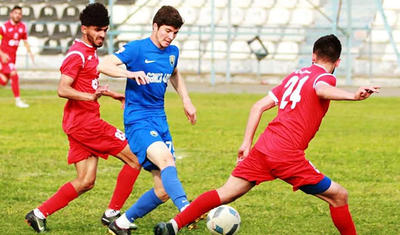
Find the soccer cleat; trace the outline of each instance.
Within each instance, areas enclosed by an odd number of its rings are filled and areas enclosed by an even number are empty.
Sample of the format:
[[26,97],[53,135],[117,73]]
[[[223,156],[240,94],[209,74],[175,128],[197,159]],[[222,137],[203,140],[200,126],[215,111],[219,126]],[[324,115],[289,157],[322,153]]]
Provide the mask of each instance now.
[[186,226],[188,229],[189,230],[197,229],[198,228],[197,223],[202,220],[207,218],[208,213],[205,213],[202,215],[193,222],[189,224]]
[[25,220],[29,226],[30,225],[37,233],[39,233],[47,231],[46,223],[46,219],[41,219],[36,216],[32,210],[25,216]]
[[176,233],[173,227],[172,223],[168,222],[167,223],[163,222],[160,222],[155,226],[153,232],[154,230],[154,235],[176,235]]
[[16,100],[16,106],[20,108],[28,108],[29,106],[29,105],[21,100]]
[[118,227],[115,220],[109,224],[108,229],[109,233],[113,235],[131,235],[130,229],[123,229]]
[[[122,215],[119,213],[113,216],[107,217],[105,213],[103,213],[101,220],[101,221],[104,226],[108,226],[114,221]],[[135,230],[139,227],[134,223],[131,223],[129,229],[131,230]]]

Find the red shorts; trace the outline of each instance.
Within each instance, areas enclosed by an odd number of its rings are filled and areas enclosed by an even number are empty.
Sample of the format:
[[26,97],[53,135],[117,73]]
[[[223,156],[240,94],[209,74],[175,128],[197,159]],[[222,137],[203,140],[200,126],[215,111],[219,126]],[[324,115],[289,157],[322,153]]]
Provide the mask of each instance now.
[[232,173],[233,176],[244,179],[250,182],[255,182],[257,185],[265,181],[270,181],[278,178],[292,185],[294,191],[298,190],[302,185],[316,184],[320,182],[325,176],[317,170],[311,163],[311,162],[304,158],[300,160],[278,162],[269,160],[267,155],[257,150],[253,147],[248,156],[236,166]]
[[100,157],[107,159],[109,154],[115,156],[123,150],[128,143],[124,133],[113,126],[104,121],[100,119],[93,123],[88,126],[84,126],[78,130],[72,133],[68,134],[68,138],[70,146],[68,157],[68,164],[76,163],[82,160],[84,160],[91,156],[95,156]]
[[14,63],[11,63],[7,62],[9,63],[1,63],[0,70],[1,73],[7,76],[9,76],[11,72],[15,71],[16,70],[15,65]]

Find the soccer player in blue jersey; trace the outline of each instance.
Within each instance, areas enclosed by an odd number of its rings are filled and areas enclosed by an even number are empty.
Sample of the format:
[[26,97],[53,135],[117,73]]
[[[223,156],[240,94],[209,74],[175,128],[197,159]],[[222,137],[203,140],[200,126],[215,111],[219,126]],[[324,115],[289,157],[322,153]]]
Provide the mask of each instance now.
[[[99,65],[99,71],[113,77],[123,77],[127,78],[125,95],[126,99],[124,114],[125,131],[133,153],[135,153],[144,169],[152,173],[154,180],[154,187],[142,195],[134,205],[115,221],[109,225],[109,231],[115,234],[130,234],[129,225],[137,218],[142,217],[170,198],[181,212],[189,203],[177,175],[174,157],[174,149],[164,108],[164,97],[168,81],[170,81],[182,100],[186,116],[193,126],[196,122],[196,110],[189,96],[183,79],[177,69],[179,51],[176,46],[170,45],[183,25],[183,21],[179,13],[173,6],[162,6],[153,18],[153,28],[151,36],[142,40],[137,40],[129,42],[119,51],[112,55],[107,56]],[[125,63],[126,70],[118,66]]]

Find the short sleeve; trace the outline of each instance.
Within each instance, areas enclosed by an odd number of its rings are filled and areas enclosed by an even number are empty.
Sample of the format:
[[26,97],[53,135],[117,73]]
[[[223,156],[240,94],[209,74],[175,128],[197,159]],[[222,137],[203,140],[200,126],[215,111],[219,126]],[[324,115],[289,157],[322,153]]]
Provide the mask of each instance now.
[[332,74],[328,73],[324,73],[326,74],[323,74],[316,78],[315,82],[314,83],[314,89],[315,87],[318,83],[322,83],[321,82],[334,87],[336,86],[336,77]]
[[67,54],[60,68],[60,73],[68,76],[74,79],[77,77],[84,64],[84,57],[82,53],[78,51],[72,51]]
[[120,50],[114,53],[114,55],[118,57],[121,61],[122,63],[127,64],[131,62],[137,58],[138,57],[139,49],[139,48],[134,41],[124,45]]

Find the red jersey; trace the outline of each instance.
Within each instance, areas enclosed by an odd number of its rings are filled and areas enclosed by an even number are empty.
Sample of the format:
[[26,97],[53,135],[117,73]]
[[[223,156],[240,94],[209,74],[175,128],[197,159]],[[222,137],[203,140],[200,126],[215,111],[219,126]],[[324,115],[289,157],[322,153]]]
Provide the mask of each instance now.
[[318,130],[322,120],[329,107],[329,100],[319,98],[316,93],[315,88],[316,84],[320,82],[326,83],[332,86],[336,86],[336,78],[333,74],[329,73],[321,66],[317,64],[313,64],[312,66],[303,68],[291,74],[284,79],[281,84],[272,89],[269,94],[274,100],[278,107],[278,115],[269,124],[255,145],[256,149],[269,156],[276,161],[286,161],[297,160],[304,157],[304,151]]
[[10,59],[9,63],[14,63],[15,65],[16,58],[16,54],[20,40],[26,40],[27,38],[27,34],[26,25],[22,22],[20,22],[16,24],[10,20],[9,20],[0,26],[0,34],[2,37],[0,48],[1,50],[9,55]]
[[[71,87],[82,92],[95,93],[99,83],[98,79],[99,75],[97,68],[99,62],[95,47],[91,46],[80,40],[76,39],[74,43],[70,48],[64,59],[60,69],[61,73],[75,79]],[[69,134],[80,128],[90,124],[95,121],[99,120],[100,116],[99,105],[98,101],[81,101],[68,99],[64,109],[63,126],[64,131]]]

